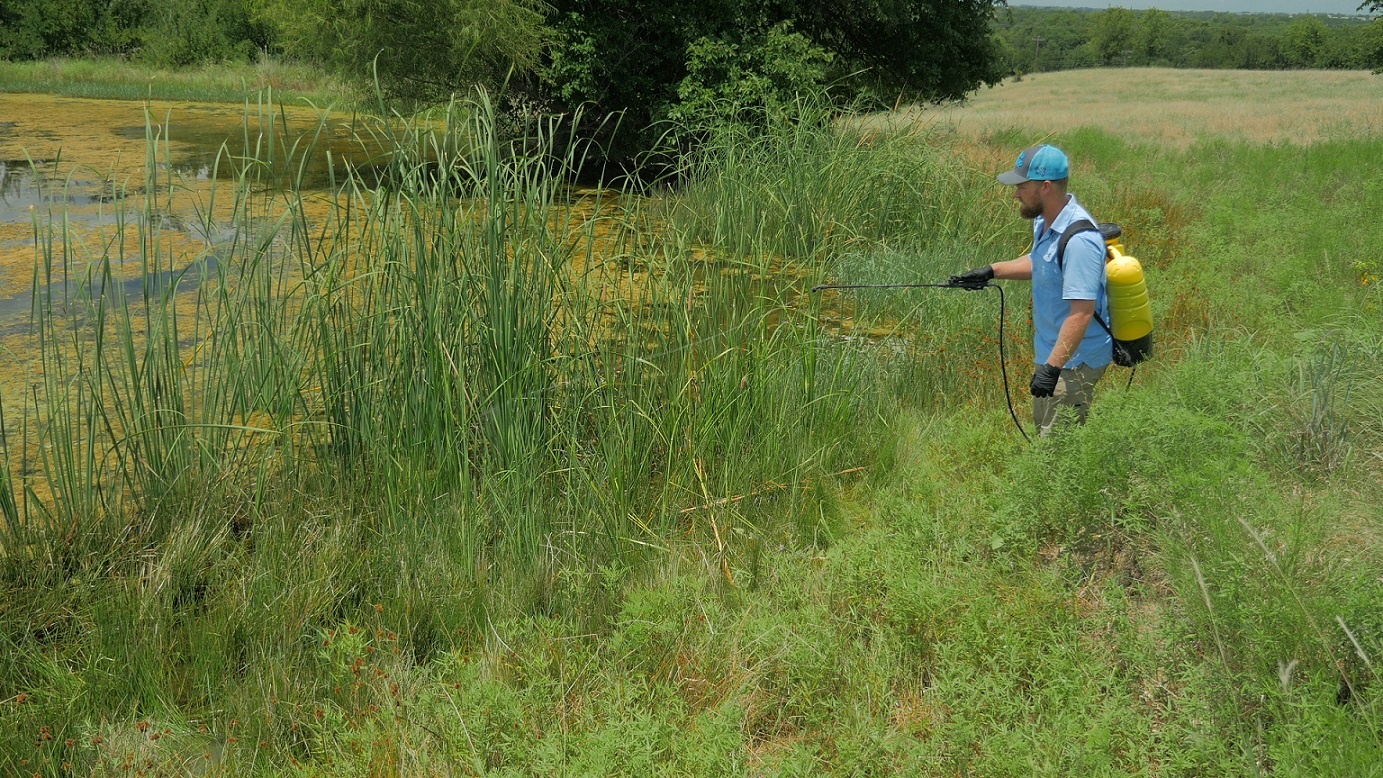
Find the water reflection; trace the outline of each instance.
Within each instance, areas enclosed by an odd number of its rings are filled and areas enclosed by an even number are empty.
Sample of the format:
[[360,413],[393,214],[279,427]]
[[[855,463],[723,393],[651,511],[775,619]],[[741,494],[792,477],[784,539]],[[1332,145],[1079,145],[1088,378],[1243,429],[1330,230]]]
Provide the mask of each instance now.
[[[34,296],[34,268],[45,255],[85,263],[105,255],[116,262],[120,289],[141,290],[152,280],[140,275],[140,253],[152,249],[177,258],[178,290],[190,289],[216,265],[209,258],[217,245],[236,235],[236,215],[229,209],[231,181],[251,167],[257,191],[291,189],[293,196],[332,201],[332,183],[340,184],[346,167],[369,174],[385,169],[388,160],[379,136],[358,126],[354,118],[327,118],[314,109],[298,107],[183,103],[144,103],[34,95],[0,95],[0,216],[0,332],[11,333],[26,325]],[[64,280],[59,288],[38,290],[60,298],[77,292],[109,294],[110,290],[89,288]],[[153,227],[159,246],[141,246],[136,232]],[[209,212],[213,191],[218,189],[215,213]]]
[[[180,295],[196,291],[207,281],[216,277],[218,263],[215,253],[208,253],[178,270],[163,270],[123,279],[113,279],[107,276],[74,275],[63,269],[61,278],[40,287],[38,299],[53,316],[71,325],[79,326],[91,302],[104,299],[118,306],[123,302],[158,300],[170,293]],[[30,292],[0,299],[0,338],[29,333],[33,326],[30,317],[34,309],[34,294]]]
[[166,144],[171,154],[165,166],[187,181],[231,180],[242,172],[244,159],[279,167],[277,186],[316,191],[340,184],[343,162],[361,170],[377,171],[387,164],[389,151],[377,135],[357,125],[356,120],[299,116],[291,123],[279,112],[262,121],[260,117],[243,114],[232,116],[204,109],[196,114],[190,106],[172,120],[112,128],[114,136],[134,142]]
[[74,214],[78,221],[96,223],[97,219],[89,219],[85,208],[117,202],[125,195],[112,181],[75,177],[64,179],[58,175],[53,160],[0,160],[0,222],[29,222],[32,208],[40,206],[69,206],[78,209]]

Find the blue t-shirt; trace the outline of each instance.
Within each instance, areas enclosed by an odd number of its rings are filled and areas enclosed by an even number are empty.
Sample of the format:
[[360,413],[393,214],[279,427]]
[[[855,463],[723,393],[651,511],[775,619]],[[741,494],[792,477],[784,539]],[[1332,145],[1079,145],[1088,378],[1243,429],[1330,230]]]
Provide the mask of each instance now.
[[[1098,230],[1079,233],[1068,243],[1064,255],[1064,272],[1059,268],[1056,255],[1061,234],[1071,223],[1083,219],[1095,221],[1073,196],[1068,194],[1068,202],[1048,230],[1041,216],[1034,220],[1034,242],[1031,253],[1033,272],[1032,284],[1034,315],[1034,362],[1044,363],[1053,350],[1062,324],[1070,312],[1070,300],[1095,300],[1097,313],[1105,322],[1109,321],[1105,271],[1106,246]],[[1065,368],[1073,368],[1083,364],[1092,367],[1103,367],[1112,361],[1112,341],[1110,336],[1093,317],[1082,341]]]

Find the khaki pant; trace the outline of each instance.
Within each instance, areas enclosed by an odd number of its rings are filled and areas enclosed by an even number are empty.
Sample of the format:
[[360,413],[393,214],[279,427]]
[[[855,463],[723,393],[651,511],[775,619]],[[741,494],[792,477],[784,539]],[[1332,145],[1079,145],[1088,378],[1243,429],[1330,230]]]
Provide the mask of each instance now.
[[1105,371],[1107,366],[1095,368],[1082,365],[1072,369],[1062,369],[1053,397],[1041,398],[1033,397],[1033,417],[1040,436],[1046,436],[1058,422],[1065,423],[1073,418],[1078,425],[1085,422],[1094,387]]

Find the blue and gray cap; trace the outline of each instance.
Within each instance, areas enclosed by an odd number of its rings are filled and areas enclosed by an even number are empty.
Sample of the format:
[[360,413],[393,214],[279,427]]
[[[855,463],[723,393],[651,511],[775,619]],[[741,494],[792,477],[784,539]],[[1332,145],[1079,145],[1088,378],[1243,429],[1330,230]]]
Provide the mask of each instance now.
[[999,182],[1006,185],[1017,185],[1030,180],[1060,180],[1069,177],[1069,163],[1065,154],[1059,149],[1053,146],[1044,144],[1028,148],[1019,155],[1013,169],[1002,173],[997,176]]

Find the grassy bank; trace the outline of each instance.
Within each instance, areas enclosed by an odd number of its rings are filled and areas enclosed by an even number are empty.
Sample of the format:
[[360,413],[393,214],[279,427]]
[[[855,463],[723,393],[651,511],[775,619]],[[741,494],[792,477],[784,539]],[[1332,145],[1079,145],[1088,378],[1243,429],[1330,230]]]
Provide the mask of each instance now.
[[[14,490],[4,508],[0,766],[17,774],[592,775],[1377,775],[1383,760],[1376,666],[1383,654],[1383,319],[1374,260],[1381,139],[1335,137],[1304,148],[1214,138],[1182,148],[1081,129],[1056,138],[1077,161],[1076,191],[1098,216],[1123,223],[1127,247],[1147,265],[1158,312],[1159,357],[1131,382],[1112,372],[1087,427],[1028,446],[1007,421],[994,342],[998,302],[986,293],[806,294],[817,281],[936,281],[963,267],[1020,253],[1027,233],[990,169],[1031,139],[992,128],[983,141],[936,132],[875,136],[784,125],[765,138],[729,137],[689,164],[689,185],[657,199],[562,191],[544,172],[573,153],[554,136],[516,148],[500,145],[481,110],[422,162],[400,159],[388,191],[346,185],[335,222],[316,225],[262,186],[265,166],[246,166],[233,187],[237,218],[191,315],[157,285],[127,299],[87,299],[69,319],[52,293],[40,317],[45,359],[31,427],[6,426]],[[1019,286],[1010,290],[1010,369],[1020,386],[1029,362]],[[159,213],[158,186],[144,186],[136,213]],[[56,268],[77,261],[45,240],[39,255]],[[162,222],[131,217],[129,246],[139,234]]]
[[267,59],[258,63],[222,63],[191,68],[165,69],[119,59],[84,58],[80,59],[55,58],[41,61],[0,61],[0,92],[35,92],[75,97],[132,100],[162,100],[241,103],[271,88],[277,98],[286,102],[307,99],[318,105],[334,104],[340,107],[360,99],[355,89],[319,68]]

